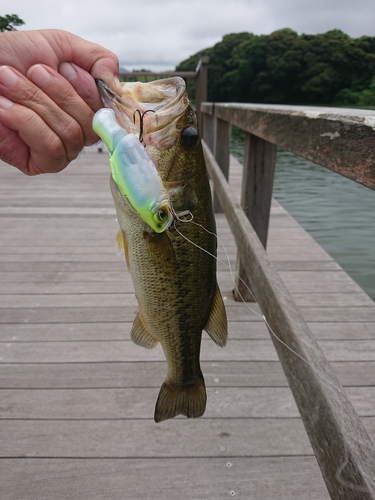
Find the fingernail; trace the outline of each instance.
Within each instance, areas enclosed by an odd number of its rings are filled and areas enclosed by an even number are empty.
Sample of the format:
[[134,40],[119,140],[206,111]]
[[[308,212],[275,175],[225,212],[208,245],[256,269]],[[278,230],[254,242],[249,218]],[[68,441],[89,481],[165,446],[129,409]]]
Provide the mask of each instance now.
[[10,67],[6,66],[1,66],[0,69],[0,84],[4,85],[5,87],[9,87],[13,85],[16,81],[18,77],[18,76]]
[[38,86],[42,88],[43,87],[47,84],[51,77],[51,75],[43,66],[39,65],[35,65],[35,66],[31,68],[29,75],[31,80]]
[[59,72],[64,78],[70,82],[77,78],[77,73],[73,66],[69,63],[60,63],[59,70]]
[[7,98],[3,96],[0,96],[0,108],[5,109],[9,108],[11,106],[14,104],[12,101]]
[[120,95],[122,95],[123,92],[122,87],[120,83],[119,77],[118,76],[114,76],[114,84],[116,92]]

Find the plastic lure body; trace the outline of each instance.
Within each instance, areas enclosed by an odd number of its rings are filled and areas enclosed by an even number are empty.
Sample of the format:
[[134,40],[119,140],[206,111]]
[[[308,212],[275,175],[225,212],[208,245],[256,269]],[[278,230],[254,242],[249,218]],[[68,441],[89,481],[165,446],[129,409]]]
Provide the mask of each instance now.
[[101,108],[95,114],[93,120],[93,129],[106,145],[109,151],[109,159],[112,177],[122,194],[139,215],[155,232],[160,233],[166,230],[173,222],[172,209],[168,193],[164,187],[159,174],[155,166],[144,147],[132,133],[127,133],[125,129],[118,124],[113,110],[108,108]]

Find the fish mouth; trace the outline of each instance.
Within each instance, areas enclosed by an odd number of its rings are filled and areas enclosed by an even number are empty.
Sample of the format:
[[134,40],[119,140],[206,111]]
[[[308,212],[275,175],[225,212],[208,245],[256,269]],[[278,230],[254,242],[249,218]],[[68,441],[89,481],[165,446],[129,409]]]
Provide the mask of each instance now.
[[124,93],[120,96],[110,89],[104,81],[97,79],[96,84],[104,106],[114,110],[118,123],[128,132],[137,136],[145,146],[154,146],[161,150],[168,149],[174,145],[178,139],[181,131],[186,125],[196,126],[196,117],[187,96],[185,82],[180,76],[166,79],[143,83],[139,82],[126,82],[120,83]]

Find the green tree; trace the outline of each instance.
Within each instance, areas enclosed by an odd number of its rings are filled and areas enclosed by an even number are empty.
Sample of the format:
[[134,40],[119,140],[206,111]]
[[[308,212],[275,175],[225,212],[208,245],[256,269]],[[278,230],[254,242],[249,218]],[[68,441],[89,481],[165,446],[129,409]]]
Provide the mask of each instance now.
[[249,33],[226,34],[221,41],[210,48],[200,51],[178,65],[177,70],[195,70],[199,57],[204,54],[210,56],[209,72],[208,97],[210,101],[228,101],[291,104],[334,105],[372,105],[374,92],[373,81],[375,73],[375,37],[362,37],[354,40],[340,30],[333,30],[317,35],[298,34],[290,29],[286,28],[267,35],[256,35]]
[[362,107],[369,107],[374,108],[375,106],[375,76],[369,87],[365,89],[360,93],[357,104]]
[[23,20],[18,17],[18,15],[14,14],[8,14],[4,16],[0,16],[0,32],[9,31],[16,31],[15,25],[16,26],[20,26],[25,24]]

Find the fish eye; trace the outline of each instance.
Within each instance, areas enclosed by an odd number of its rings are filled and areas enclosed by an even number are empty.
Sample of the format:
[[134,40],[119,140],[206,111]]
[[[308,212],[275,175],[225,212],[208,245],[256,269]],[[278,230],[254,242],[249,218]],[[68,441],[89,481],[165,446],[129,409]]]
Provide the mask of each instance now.
[[182,146],[188,149],[191,149],[195,147],[198,142],[199,134],[198,136],[198,131],[192,126],[188,126],[183,129],[183,130],[181,134],[181,142]]

